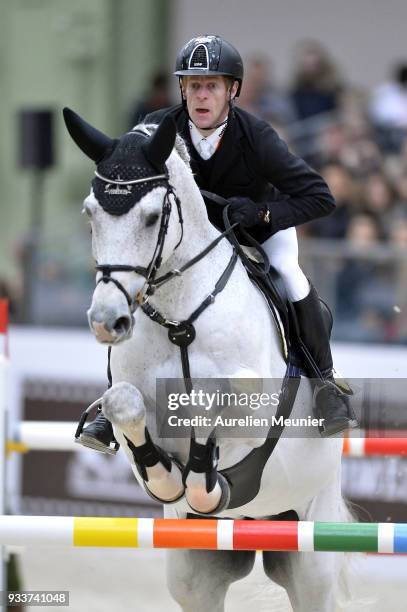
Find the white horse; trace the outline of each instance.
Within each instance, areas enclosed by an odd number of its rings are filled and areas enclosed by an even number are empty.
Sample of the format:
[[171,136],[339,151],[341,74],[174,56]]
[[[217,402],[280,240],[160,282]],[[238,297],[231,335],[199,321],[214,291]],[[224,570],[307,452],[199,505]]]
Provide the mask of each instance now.
[[[281,437],[263,470],[259,493],[241,507],[228,508],[227,482],[217,475],[215,461],[215,483],[207,487],[207,472],[191,469],[181,477],[189,459],[190,440],[183,438],[159,439],[153,411],[156,393],[156,379],[183,378],[180,349],[168,339],[167,329],[148,317],[139,306],[145,298],[146,276],[152,279],[150,264],[157,255],[157,242],[163,245],[156,277],[181,268],[216,239],[220,234],[209,222],[202,196],[193,178],[185,144],[176,134],[172,120],[164,119],[156,130],[140,125],[119,140],[111,140],[87,124],[74,113],[66,108],[65,118],[70,134],[83,151],[98,164],[92,192],[84,201],[84,210],[91,221],[93,255],[98,264],[97,283],[88,314],[91,329],[98,341],[110,345],[113,386],[103,395],[103,412],[113,425],[116,438],[127,455],[137,479],[153,496],[164,502],[164,517],[186,518],[187,512],[221,517],[262,519],[293,509],[303,521],[336,521],[351,520],[341,494],[341,438],[321,439],[315,426],[314,435],[304,438]],[[195,321],[196,338],[188,347],[191,378],[223,378],[282,379],[286,371],[277,330],[263,297],[250,281],[240,259],[236,264],[225,287]],[[184,611],[223,611],[225,595],[231,583],[246,576],[254,566],[255,552],[172,550],[168,552],[168,586],[172,595]],[[338,599],[340,576],[346,566],[343,553],[287,553],[263,552],[264,570],[269,577],[286,589],[293,609],[299,612],[332,612]],[[234,254],[231,244],[224,238],[202,258],[181,274],[174,274],[149,298],[148,303],[168,321],[184,321],[210,294]],[[265,440],[248,436],[241,438],[219,438],[219,470],[236,464]],[[292,413],[293,418],[311,416],[312,394],[309,380],[302,379]],[[198,428],[200,450],[208,448],[206,435]],[[179,200],[183,218],[183,237],[176,208],[175,194]],[[168,227],[162,244],[158,235],[166,214]],[[148,460],[139,457],[138,449],[156,450]]]

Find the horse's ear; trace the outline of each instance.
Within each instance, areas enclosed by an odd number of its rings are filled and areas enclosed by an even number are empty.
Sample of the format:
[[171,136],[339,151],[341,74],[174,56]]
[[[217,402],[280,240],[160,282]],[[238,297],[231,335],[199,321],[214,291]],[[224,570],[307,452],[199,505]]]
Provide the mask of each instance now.
[[161,121],[157,129],[146,144],[142,147],[147,158],[152,165],[161,171],[166,161],[170,155],[175,143],[176,135],[176,126],[172,117],[168,114],[166,114]]
[[79,148],[91,159],[97,163],[103,158],[108,150],[111,149],[116,141],[108,137],[86,122],[80,116],[66,106],[63,110],[63,115],[67,129],[70,135]]

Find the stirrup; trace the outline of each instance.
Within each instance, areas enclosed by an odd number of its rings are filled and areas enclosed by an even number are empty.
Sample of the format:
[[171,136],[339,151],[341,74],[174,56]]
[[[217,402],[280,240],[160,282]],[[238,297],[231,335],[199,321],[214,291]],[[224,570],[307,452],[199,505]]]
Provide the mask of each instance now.
[[97,407],[97,408],[101,407],[102,402],[102,398],[99,398],[89,405],[82,414],[79,421],[75,435],[75,442],[87,448],[90,448],[95,451],[107,454],[115,455],[121,445],[115,440],[113,441],[113,445],[107,446],[98,441],[97,439],[90,436],[86,436],[86,430],[84,433],[84,426],[89,415],[92,410]]
[[355,429],[359,426],[358,421],[350,416],[347,420],[338,420],[337,428],[331,431],[327,431],[324,425],[318,426],[319,431],[322,438],[326,438],[334,436],[345,433],[351,429]]

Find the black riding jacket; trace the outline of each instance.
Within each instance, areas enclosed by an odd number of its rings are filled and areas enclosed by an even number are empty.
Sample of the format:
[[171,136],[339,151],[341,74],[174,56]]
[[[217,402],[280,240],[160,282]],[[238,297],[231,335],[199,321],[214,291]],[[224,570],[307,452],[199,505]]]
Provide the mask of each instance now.
[[[227,198],[234,196],[245,196],[256,202],[265,202],[270,203],[271,220],[269,224],[262,224],[249,229],[249,233],[261,243],[276,232],[330,214],[335,208],[334,199],[325,181],[301,159],[290,152],[286,144],[269,124],[241,109],[235,107],[229,114],[228,124],[218,148],[209,160],[203,160],[194,147],[191,140],[187,114],[182,104],[151,113],[145,117],[144,123],[158,123],[167,112],[174,118],[178,132],[187,143],[191,159],[191,166],[197,183],[200,188]],[[224,230],[221,207],[205,199],[209,218],[220,230]]]

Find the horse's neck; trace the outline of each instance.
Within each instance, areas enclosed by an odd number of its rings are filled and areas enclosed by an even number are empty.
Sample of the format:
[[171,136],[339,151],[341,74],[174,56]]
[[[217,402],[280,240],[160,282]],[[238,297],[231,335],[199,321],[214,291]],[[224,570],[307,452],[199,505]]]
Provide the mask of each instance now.
[[[183,316],[198,305],[199,301],[203,299],[212,292],[217,281],[226,267],[232,254],[232,246],[221,241],[218,245],[179,277],[174,278],[156,292],[151,301],[158,307],[174,310],[173,314],[167,311],[167,314],[175,315],[181,311]],[[182,245],[168,261],[167,270],[179,269],[208,246],[216,236],[216,233],[210,240],[208,236],[190,236],[186,231]]]
[[[201,259],[179,277],[174,278],[157,291],[150,301],[159,309],[165,309],[168,316],[179,316],[180,308],[184,316],[188,312],[188,308],[196,307],[200,299],[202,300],[214,289],[214,285],[225,269],[232,255],[232,247],[227,239],[223,239]],[[196,188],[191,191],[183,206],[184,233],[182,242],[161,268],[158,274],[160,276],[173,269],[179,269],[206,248],[219,236],[219,232],[212,226],[208,219],[205,208],[205,204]]]

